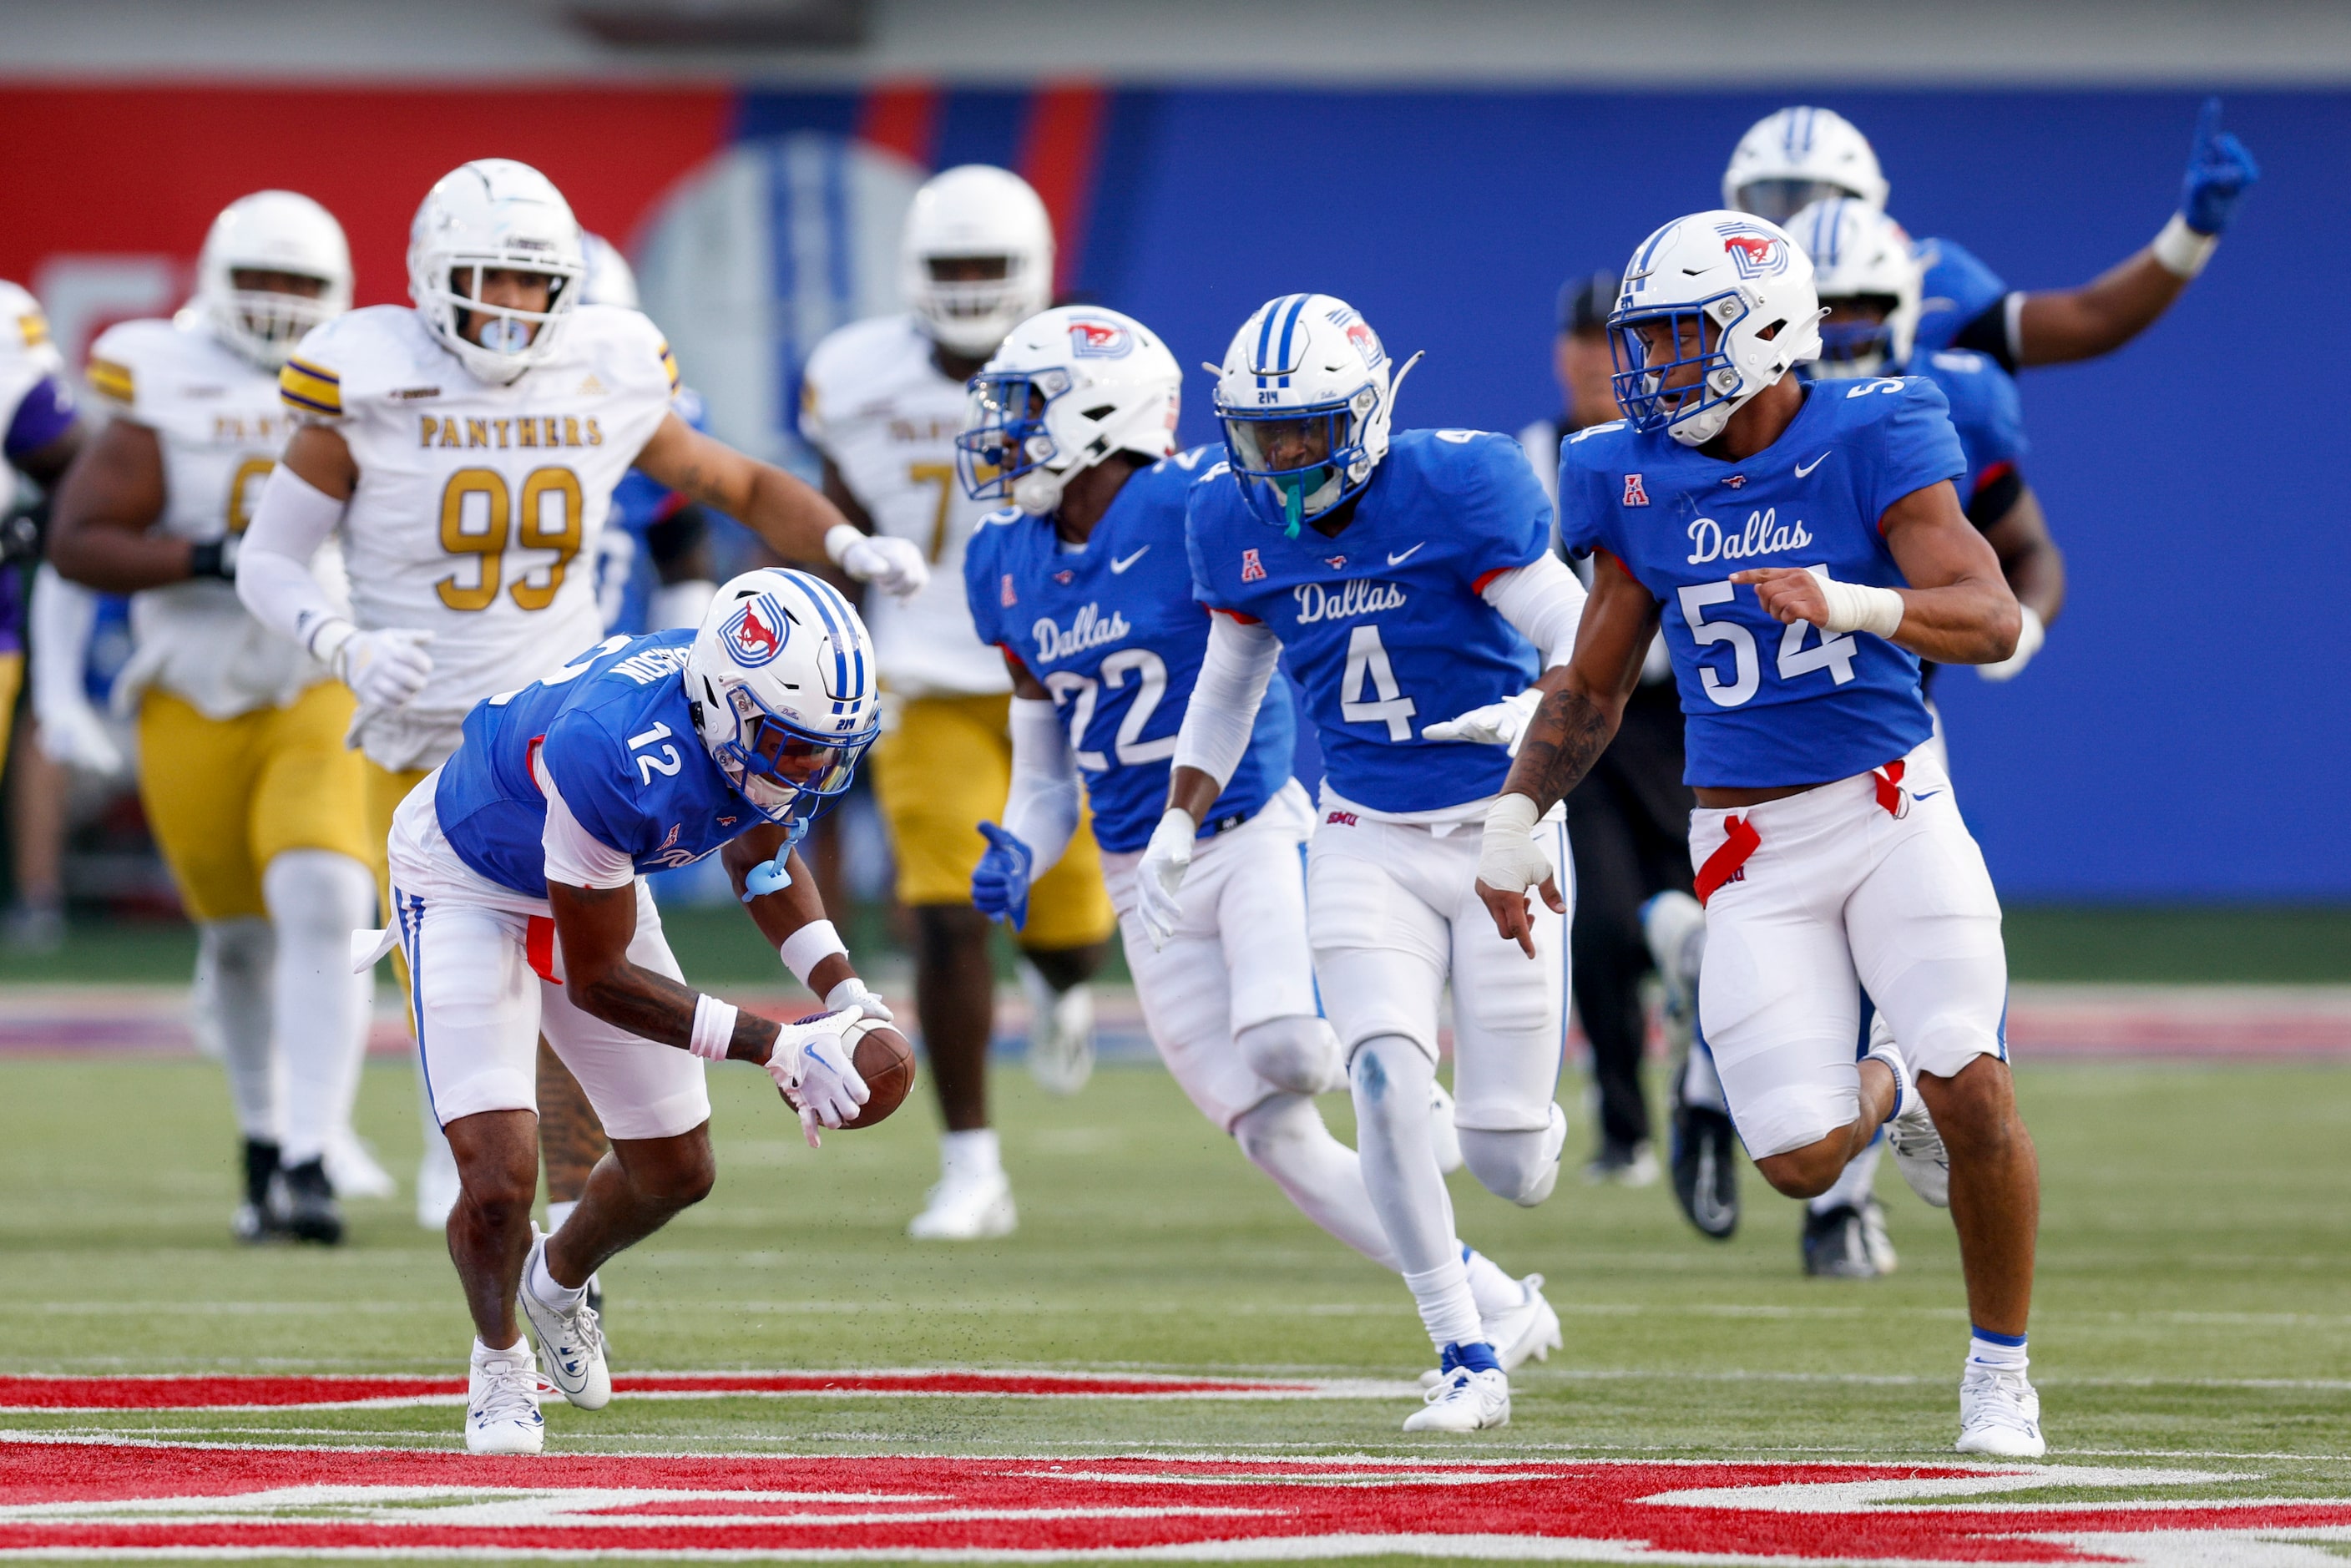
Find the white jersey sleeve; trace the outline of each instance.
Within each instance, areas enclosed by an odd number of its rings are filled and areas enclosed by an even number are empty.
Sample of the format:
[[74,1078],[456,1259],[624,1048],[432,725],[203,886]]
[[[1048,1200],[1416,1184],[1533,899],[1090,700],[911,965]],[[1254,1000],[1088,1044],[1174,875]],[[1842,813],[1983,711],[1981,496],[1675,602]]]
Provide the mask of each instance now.
[[399,710],[362,710],[353,732],[369,757],[388,769],[431,767],[455,750],[464,716],[478,701],[545,675],[603,636],[591,571],[616,486],[669,413],[675,366],[658,330],[641,312],[585,305],[571,312],[558,354],[506,387],[477,382],[405,308],[376,307],[352,312],[307,336],[279,380],[289,410],[339,427],[360,475],[341,526],[355,622],[363,629],[402,627],[433,632],[433,671],[423,690]]

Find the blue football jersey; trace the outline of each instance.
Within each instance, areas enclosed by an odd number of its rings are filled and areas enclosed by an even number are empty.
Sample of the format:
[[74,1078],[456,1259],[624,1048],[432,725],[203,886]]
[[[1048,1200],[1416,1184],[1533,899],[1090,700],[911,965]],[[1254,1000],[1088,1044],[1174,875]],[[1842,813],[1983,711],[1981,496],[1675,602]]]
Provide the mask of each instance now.
[[[966,546],[966,591],[979,636],[1016,656],[1051,693],[1084,777],[1096,840],[1106,852],[1125,852],[1144,848],[1165,808],[1177,731],[1203,662],[1208,633],[1208,614],[1193,597],[1185,539],[1186,494],[1220,449],[1202,446],[1132,475],[1080,550],[1059,543],[1051,521],[1008,509],[985,517]],[[1246,752],[1204,826],[1254,815],[1290,776],[1295,727],[1286,683],[1276,680],[1269,689]]]
[[1925,265],[1920,316],[1915,340],[1914,357],[1949,347],[1959,331],[2005,298],[2010,291],[2004,281],[1971,252],[1945,238],[1929,238],[1914,242],[1914,255]]
[[1341,797],[1377,810],[1405,813],[1443,810],[1497,793],[1510,765],[1501,747],[1422,739],[1425,727],[1522,691],[1539,674],[1537,650],[1479,595],[1493,575],[1530,564],[1549,551],[1552,507],[1512,437],[1467,430],[1414,430],[1398,434],[1336,538],[1306,527],[1294,539],[1259,520],[1221,463],[1192,487],[1186,529],[1194,593],[1203,604],[1267,624],[1280,640],[1320,737],[1328,784]]
[[1904,756],[1930,735],[1916,654],[1868,632],[1829,637],[1805,622],[1783,626],[1763,611],[1752,587],[1729,582],[1729,573],[1755,566],[1823,567],[1837,580],[1884,587],[1907,586],[1878,528],[1884,512],[1907,495],[1962,475],[1965,465],[1942,392],[1929,380],[1912,377],[1811,384],[1797,416],[1771,448],[1734,464],[1682,446],[1665,432],[1640,435],[1621,421],[1586,428],[1562,442],[1560,499],[1562,541],[1578,555],[1605,549],[1659,601],[1687,727],[1686,782],[1695,787],[1770,788],[1825,782],[1855,775]]
[[1946,350],[1915,352],[1907,372],[1931,380],[1944,392],[1963,456],[1966,471],[1957,484],[1962,507],[1969,505],[1984,483],[2014,467],[2027,450],[2019,391],[2012,377],[1987,356],[1968,350]]
[[519,893],[545,897],[543,839],[547,806],[530,767],[536,750],[576,820],[599,841],[630,855],[640,874],[691,864],[766,820],[732,787],[695,733],[681,673],[695,632],[684,628],[638,638],[610,637],[538,684],[481,702],[465,718],[461,747],[442,769],[434,800],[443,831],[462,860],[486,878]]

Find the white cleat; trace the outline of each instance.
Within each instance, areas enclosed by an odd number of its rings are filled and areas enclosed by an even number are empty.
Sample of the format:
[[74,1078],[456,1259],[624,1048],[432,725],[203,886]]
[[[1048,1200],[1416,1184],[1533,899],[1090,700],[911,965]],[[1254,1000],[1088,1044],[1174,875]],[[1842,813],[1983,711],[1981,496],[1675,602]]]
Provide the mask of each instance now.
[[1497,1358],[1505,1372],[1514,1370],[1530,1359],[1546,1361],[1549,1354],[1563,1344],[1561,1319],[1542,1293],[1544,1275],[1536,1272],[1521,1279],[1524,1294],[1521,1303],[1480,1323],[1485,1339],[1495,1347]]
[[544,1450],[544,1425],[539,1405],[540,1381],[528,1337],[507,1351],[490,1351],[476,1341],[471,1364],[465,1437],[468,1453],[500,1455],[538,1454]]
[[1455,1102],[1442,1083],[1433,1087],[1433,1100],[1431,1108],[1433,1141],[1439,1171],[1448,1176],[1463,1167],[1465,1161],[1454,1116]]
[[548,1380],[575,1408],[601,1410],[611,1399],[611,1385],[598,1312],[584,1294],[578,1306],[569,1312],[540,1300],[529,1284],[549,1240],[533,1226],[533,1245],[527,1259],[517,1299],[538,1344],[538,1360]]
[[1007,1177],[998,1170],[985,1176],[944,1178],[930,1189],[925,1208],[909,1223],[908,1235],[916,1239],[972,1240],[1008,1237],[1017,1227],[1017,1212]]
[[1888,1032],[1874,1031],[1868,1058],[1881,1061],[1894,1071],[1899,1092],[1896,1113],[1885,1124],[1886,1143],[1907,1183],[1924,1202],[1938,1208],[1949,1207],[1949,1175],[1948,1152],[1907,1064]]
[[2037,1458],[2045,1456],[2046,1445],[2039,1425],[2040,1406],[2037,1395],[2025,1374],[1970,1364],[1964,1374],[1960,1392],[1961,1432],[1954,1447],[1958,1452],[2007,1458]]
[[327,1176],[337,1196],[343,1198],[390,1198],[397,1196],[397,1183],[377,1160],[370,1145],[348,1128],[340,1129],[329,1139],[322,1155]]
[[1879,1275],[1890,1274],[1898,1268],[1899,1259],[1886,1225],[1885,1210],[1874,1197],[1869,1197],[1859,1206],[1865,1250],[1872,1265]]
[[1498,1370],[1474,1371],[1467,1367],[1457,1367],[1426,1393],[1424,1408],[1404,1421],[1404,1431],[1468,1432],[1508,1426],[1510,1416],[1510,1390],[1507,1374]]
[[1021,963],[1018,971],[1030,1008],[1030,1021],[1027,1058],[1033,1080],[1050,1092],[1063,1096],[1076,1094],[1091,1078],[1095,1058],[1095,1012],[1092,987],[1081,983],[1058,994],[1033,964]]

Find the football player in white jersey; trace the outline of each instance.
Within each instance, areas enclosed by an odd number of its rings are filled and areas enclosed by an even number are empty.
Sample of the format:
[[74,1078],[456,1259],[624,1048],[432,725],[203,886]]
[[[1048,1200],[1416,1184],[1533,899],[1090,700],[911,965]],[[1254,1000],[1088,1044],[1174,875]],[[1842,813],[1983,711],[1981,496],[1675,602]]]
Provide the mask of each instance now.
[[[1010,685],[1002,660],[976,635],[961,568],[967,539],[990,505],[967,498],[956,479],[955,441],[965,417],[966,386],[1015,326],[1050,305],[1055,253],[1050,220],[1037,194],[1015,174],[974,164],[944,171],[916,193],[901,240],[905,310],[839,329],[820,344],[806,365],[800,430],[825,456],[825,493],[878,537],[913,542],[935,574],[925,592],[867,608],[885,686],[885,730],[875,748],[874,780],[895,851],[898,896],[916,920],[916,1008],[944,1120],[941,1178],[909,1229],[918,1239],[962,1239],[1008,1234],[1017,1216],[987,1111],[986,1070],[994,1011],[987,920],[971,904],[970,882],[985,847],[977,824],[1001,814],[1011,785]],[[1062,859],[1036,883],[1020,940],[1031,1009],[1030,1070],[1049,1090],[1073,1093],[1092,1070],[1092,1005],[1085,982],[1100,963],[1115,923],[1089,819],[1081,822]]]
[[[72,468],[57,497],[49,552],[59,574],[91,589],[131,595],[135,653],[116,684],[116,704],[137,716],[141,802],[185,908],[202,932],[199,1000],[223,1049],[244,1145],[245,1197],[233,1224],[246,1241],[281,1234],[333,1244],[344,1230],[323,1157],[349,1114],[368,1025],[369,985],[346,962],[347,934],[375,907],[358,760],[343,745],[353,701],[322,664],[249,616],[232,588],[235,550],[292,424],[277,400],[277,373],[300,336],[348,309],[353,282],[345,235],[334,217],[308,196],[266,190],[239,199],[216,217],[200,255],[195,299],[173,319],[120,322],[96,341],[88,379],[112,417]],[[85,634],[41,650],[78,672]],[[88,723],[88,710],[47,703],[45,725]],[[332,599],[340,568],[328,559],[317,591]]]
[[[0,281],[0,453],[9,468],[43,492],[53,490],[85,442],[85,431],[61,355],[53,344],[44,310],[32,294],[13,282]],[[22,632],[25,618],[19,579],[15,570],[0,570],[0,758],[6,755],[16,697],[22,685],[25,667]],[[0,562],[27,559],[37,551],[38,524],[34,517],[10,517],[0,543]]]
[[[457,747],[464,716],[477,701],[545,675],[603,635],[592,570],[614,486],[631,467],[743,521],[788,559],[825,559],[893,593],[919,591],[929,573],[919,549],[903,540],[867,538],[807,484],[694,431],[671,410],[676,367],[657,329],[639,311],[581,304],[582,233],[561,193],[528,164],[496,159],[470,162],[436,183],[418,209],[407,255],[412,307],[357,309],[306,337],[281,372],[279,393],[298,424],[264,493],[237,564],[238,592],[261,621],[336,671],[359,699],[350,737],[362,753],[369,841],[380,869],[392,818],[402,800]],[[323,592],[308,563],[333,535],[340,536],[352,595],[348,610]],[[440,1194],[420,1193],[420,1207],[457,1196],[447,1173]],[[442,1145],[438,1169],[455,1171]]]

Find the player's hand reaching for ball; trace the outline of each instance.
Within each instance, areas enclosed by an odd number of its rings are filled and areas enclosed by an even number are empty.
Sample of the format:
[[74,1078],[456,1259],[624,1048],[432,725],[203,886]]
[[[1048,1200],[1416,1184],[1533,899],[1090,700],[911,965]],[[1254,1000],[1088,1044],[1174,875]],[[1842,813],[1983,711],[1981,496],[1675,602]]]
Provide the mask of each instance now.
[[841,1032],[858,1015],[847,1009],[782,1026],[765,1066],[786,1100],[798,1111],[805,1136],[811,1148],[821,1146],[818,1125],[837,1129],[854,1117],[872,1095],[854,1066]]
[[828,555],[850,577],[871,583],[895,596],[905,597],[920,591],[929,581],[929,565],[921,549],[910,540],[886,536],[867,535],[851,524],[836,525],[824,539]]
[[1528,888],[1536,888],[1551,911],[1566,914],[1552,862],[1532,837],[1541,812],[1534,799],[1514,791],[1501,794],[1489,810],[1484,826],[1476,891],[1487,906],[1502,937],[1517,941],[1531,959],[1537,956]]

